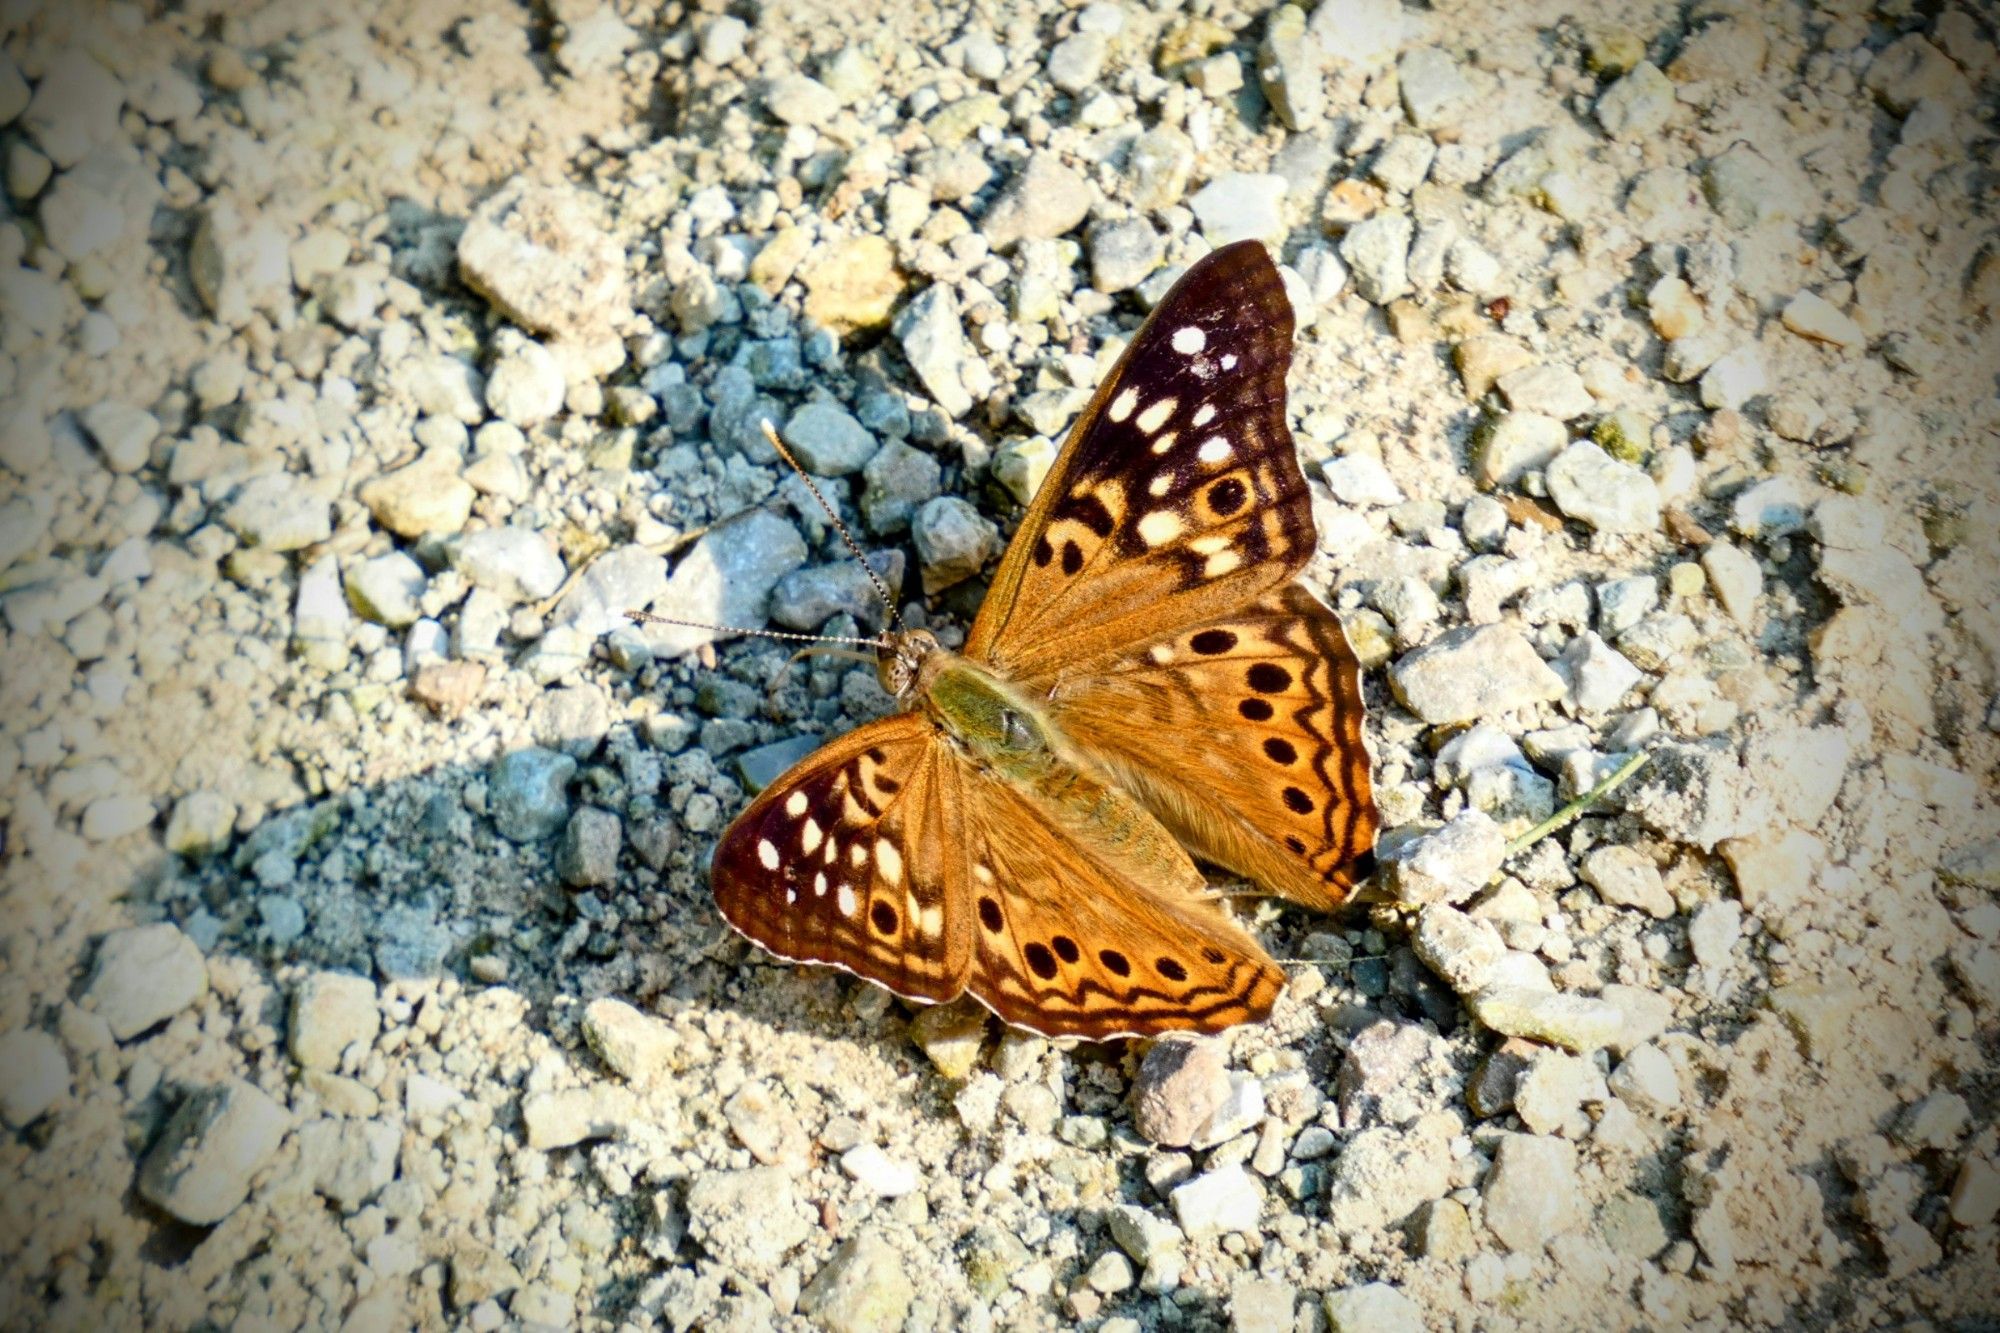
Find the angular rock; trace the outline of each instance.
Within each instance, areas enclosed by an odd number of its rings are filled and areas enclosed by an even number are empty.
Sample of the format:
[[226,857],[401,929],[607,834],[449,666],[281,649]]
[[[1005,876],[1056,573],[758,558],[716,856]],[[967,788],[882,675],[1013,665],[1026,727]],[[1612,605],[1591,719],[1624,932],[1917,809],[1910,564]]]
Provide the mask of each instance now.
[[641,634],[657,656],[678,656],[725,637],[730,627],[756,627],[765,622],[769,594],[780,578],[803,565],[808,550],[793,525],[769,510],[757,509],[713,527],[682,558],[658,596],[644,608],[662,616],[724,628],[698,628],[680,625],[644,624]]
[[189,1225],[206,1226],[220,1221],[246,1199],[254,1176],[277,1148],[288,1120],[285,1110],[260,1089],[237,1079],[198,1090],[181,1103],[139,1171],[138,1191],[146,1199]]
[[514,180],[477,208],[459,238],[456,255],[460,276],[514,322],[532,331],[580,341],[602,338],[630,314],[631,300],[623,250],[616,237],[601,228],[586,197],[567,186],[537,184],[524,177]]
[[998,528],[968,503],[956,497],[944,496],[930,500],[918,509],[912,521],[912,539],[920,564],[924,591],[928,596],[977,575],[999,547]]
[[294,989],[290,1002],[287,1032],[288,1050],[302,1069],[332,1071],[339,1069],[343,1055],[350,1047],[369,1048],[382,1026],[375,985],[369,978],[345,972],[321,971],[304,978]]
[[842,1243],[799,1295],[798,1310],[832,1333],[891,1333],[902,1328],[915,1293],[904,1259],[877,1232],[869,1231]]
[[1520,632],[1509,625],[1497,624],[1455,629],[1399,660],[1391,670],[1391,683],[1399,700],[1427,724],[1439,725],[1473,721],[1560,698],[1567,690],[1564,681],[1541,659]]
[[208,967],[199,947],[177,927],[166,922],[114,930],[99,945],[94,975],[82,994],[85,1004],[103,1018],[117,1041],[128,1041],[196,1003],[208,991]]
[[1551,1240],[1577,1226],[1584,1216],[1574,1147],[1563,1140],[1535,1135],[1509,1134],[1502,1137],[1491,1170],[1482,1188],[1487,1228],[1510,1250],[1538,1256]]
[[1096,197],[1088,180],[1063,163],[1055,153],[1045,150],[1034,153],[981,218],[980,228],[993,250],[1004,253],[1023,239],[1052,239],[1068,233],[1083,221]]
[[911,367],[929,395],[948,416],[955,418],[965,415],[973,401],[962,380],[961,369],[971,354],[950,288],[939,283],[919,294],[895,319],[892,332],[898,340]]

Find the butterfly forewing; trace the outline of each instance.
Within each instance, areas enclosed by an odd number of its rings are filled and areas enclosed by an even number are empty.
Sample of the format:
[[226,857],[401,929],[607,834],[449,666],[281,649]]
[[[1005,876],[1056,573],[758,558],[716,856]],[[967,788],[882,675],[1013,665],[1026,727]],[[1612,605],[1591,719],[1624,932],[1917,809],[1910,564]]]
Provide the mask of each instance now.
[[1209,620],[1290,579],[1309,559],[1316,545],[1308,495],[1285,418],[1285,380],[1291,357],[1293,318],[1279,275],[1260,242],[1227,246],[1194,265],[1162,300],[1079,419],[1011,543],[967,641],[966,654],[1024,680],[1043,682],[1114,645],[1149,641],[1161,626]]

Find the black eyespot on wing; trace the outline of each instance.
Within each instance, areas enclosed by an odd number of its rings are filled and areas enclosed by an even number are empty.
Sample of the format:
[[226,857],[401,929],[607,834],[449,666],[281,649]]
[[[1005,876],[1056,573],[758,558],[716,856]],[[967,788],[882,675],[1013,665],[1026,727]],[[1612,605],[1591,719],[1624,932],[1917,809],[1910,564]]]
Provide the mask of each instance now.
[[1076,964],[1080,958],[1080,949],[1073,939],[1063,935],[1056,935],[1049,941],[1057,956],[1066,964]]
[[1216,482],[1207,492],[1208,505],[1215,513],[1225,516],[1232,515],[1243,507],[1248,497],[1247,489],[1241,479],[1229,477]]
[[1061,554],[1061,569],[1067,575],[1073,575],[1080,571],[1084,562],[1081,550],[1074,541],[1066,541]]
[[1247,698],[1240,701],[1238,707],[1239,712],[1245,719],[1260,722],[1270,720],[1274,714],[1274,708],[1267,700],[1256,698]]
[[1100,539],[1109,538],[1115,527],[1115,522],[1112,514],[1100,498],[1093,493],[1073,499],[1058,515],[1079,522]]
[[1003,929],[1004,921],[1002,913],[997,901],[990,897],[982,897],[978,899],[977,909],[980,920],[986,930],[993,933],[998,933]]
[[885,793],[894,793],[900,790],[901,784],[900,780],[879,772],[874,777],[875,784],[879,790]]
[[1268,662],[1259,662],[1251,665],[1246,678],[1251,688],[1263,694],[1275,694],[1285,692],[1292,683],[1292,676],[1284,667]]
[[1290,765],[1296,762],[1298,757],[1296,749],[1290,742],[1281,737],[1267,737],[1263,743],[1264,752],[1272,761],[1284,765]]
[[899,923],[899,915],[891,905],[877,900],[870,909],[870,919],[877,931],[885,935],[894,933]]
[[1315,808],[1315,804],[1310,796],[1300,788],[1289,786],[1283,789],[1282,796],[1285,805],[1294,812],[1303,815],[1312,813]]
[[1210,629],[1199,632],[1189,640],[1192,651],[1204,655],[1216,655],[1227,652],[1235,646],[1238,640],[1233,632],[1221,629]]
[[1054,558],[1054,549],[1046,536],[1042,536],[1037,541],[1033,551],[1033,561],[1039,567],[1047,567]]
[[1131,967],[1128,959],[1118,951],[1110,949],[1100,950],[1100,960],[1106,969],[1121,978],[1130,975]]
[[1056,962],[1047,947],[1037,941],[1025,946],[1023,952],[1030,969],[1040,978],[1046,981],[1054,979],[1058,971]]
[[1156,970],[1164,977],[1173,982],[1184,982],[1187,977],[1186,969],[1180,962],[1171,958],[1159,958],[1155,964]]

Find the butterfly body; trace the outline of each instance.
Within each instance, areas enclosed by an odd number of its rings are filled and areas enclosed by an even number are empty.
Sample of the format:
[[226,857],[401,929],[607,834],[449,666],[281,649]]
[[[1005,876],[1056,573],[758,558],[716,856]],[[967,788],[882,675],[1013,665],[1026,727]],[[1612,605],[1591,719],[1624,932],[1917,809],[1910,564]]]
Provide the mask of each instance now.
[[1283,416],[1292,316],[1275,267],[1259,244],[1246,241],[1201,259],[1166,296],[1080,418],[1003,559],[961,653],[917,629],[888,636],[877,669],[902,710],[831,741],[765,790],[722,836],[711,875],[717,903],[729,923],[781,958],[836,965],[922,1002],[972,995],[1009,1022],[1047,1034],[1096,1038],[1217,1029],[1268,1015],[1284,975],[1222,908],[1188,851],[1316,909],[1341,905],[1371,866],[1375,826],[1356,664],[1335,616],[1294,579],[1315,549],[1309,499]]

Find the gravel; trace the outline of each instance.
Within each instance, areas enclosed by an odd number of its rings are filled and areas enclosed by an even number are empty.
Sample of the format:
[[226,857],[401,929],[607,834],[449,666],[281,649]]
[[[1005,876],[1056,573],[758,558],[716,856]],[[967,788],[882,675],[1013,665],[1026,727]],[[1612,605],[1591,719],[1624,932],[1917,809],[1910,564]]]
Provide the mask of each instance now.
[[[1520,1326],[1761,1324],[1822,1307],[1864,1324],[1960,1326],[1986,1315],[2000,1164],[1986,1089],[2000,978],[1992,823],[1995,752],[1991,322],[2000,290],[1985,162],[1999,57],[1981,14],[1928,5],[1841,16],[1742,6],[1547,16],[1350,0],[1254,8],[1039,4],[969,22],[918,5],[823,22],[781,7],[530,6],[468,14],[442,43],[414,28],[251,5],[218,26],[129,6],[107,25],[16,24],[0,62],[12,222],[0,228],[1,891],[12,908],[0,1008],[1,1119],[13,1133],[1,1301],[60,1324],[548,1327],[1434,1327],[1492,1307]],[[705,889],[714,842],[743,803],[816,745],[890,709],[871,663],[727,632],[771,627],[856,637],[895,621],[960,644],[1001,547],[1139,316],[1207,248],[1247,235],[1283,257],[1298,324],[1288,405],[1322,539],[1303,581],[1344,619],[1359,658],[1387,894],[1418,911],[1269,912],[1209,878],[1291,978],[1270,1022],[1208,1042],[1064,1047],[1000,1029],[976,1006],[910,1007],[847,976],[777,964],[729,935]],[[1580,819],[1511,858],[1496,850],[1642,749],[1651,762]],[[776,422],[892,590],[893,609],[761,435]],[[718,627],[639,630],[634,607]]]

